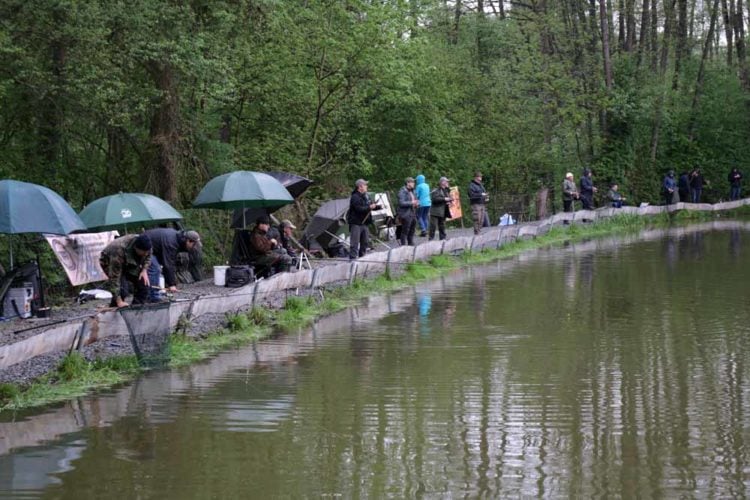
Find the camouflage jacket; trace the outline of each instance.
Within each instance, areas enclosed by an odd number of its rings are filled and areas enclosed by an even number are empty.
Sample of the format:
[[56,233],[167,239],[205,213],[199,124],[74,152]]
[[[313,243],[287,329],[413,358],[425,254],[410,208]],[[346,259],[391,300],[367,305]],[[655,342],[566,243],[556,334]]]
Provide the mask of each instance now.
[[103,270],[109,279],[103,287],[117,297],[120,292],[120,280],[123,275],[130,279],[137,280],[140,273],[149,266],[151,258],[151,252],[142,258],[138,256],[134,247],[135,241],[138,235],[133,234],[123,236],[113,241],[102,250],[100,258],[100,264]]

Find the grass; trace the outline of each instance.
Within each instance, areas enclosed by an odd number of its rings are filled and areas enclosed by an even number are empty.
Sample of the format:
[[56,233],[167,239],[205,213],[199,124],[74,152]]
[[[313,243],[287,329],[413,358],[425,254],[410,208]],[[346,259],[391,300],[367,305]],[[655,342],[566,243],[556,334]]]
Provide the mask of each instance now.
[[[305,326],[317,318],[343,309],[369,296],[388,292],[439,276],[447,270],[509,258],[531,249],[611,235],[634,233],[650,227],[664,226],[676,222],[708,220],[714,218],[714,214],[686,211],[671,215],[665,214],[648,219],[634,215],[622,215],[589,225],[572,224],[568,226],[551,228],[549,232],[533,239],[516,241],[505,245],[501,249],[476,252],[464,252],[458,256],[440,255],[431,257],[428,262],[409,263],[399,275],[381,275],[367,280],[357,279],[351,285],[326,291],[323,299],[308,297],[288,297],[282,309],[254,308],[248,312],[227,316],[226,328],[197,339],[174,333],[169,340],[169,367],[180,367],[202,360],[223,350],[244,345],[268,336],[276,329],[288,330]],[[119,357],[89,362],[75,352],[65,357],[56,370],[42,377],[30,385],[23,387],[13,384],[0,384],[0,411],[39,406],[84,395],[94,389],[116,385],[127,381],[145,370],[134,356]],[[750,214],[750,208],[744,207],[728,215],[743,216]]]

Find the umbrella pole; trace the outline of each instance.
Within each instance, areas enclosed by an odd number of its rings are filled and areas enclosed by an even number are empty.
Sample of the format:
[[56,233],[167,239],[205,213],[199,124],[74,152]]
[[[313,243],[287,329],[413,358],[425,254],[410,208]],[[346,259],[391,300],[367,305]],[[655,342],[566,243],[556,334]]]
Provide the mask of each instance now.
[[13,250],[13,245],[12,234],[11,236],[10,234],[9,239],[10,245],[9,243],[10,251],[10,269],[11,271],[14,267]]

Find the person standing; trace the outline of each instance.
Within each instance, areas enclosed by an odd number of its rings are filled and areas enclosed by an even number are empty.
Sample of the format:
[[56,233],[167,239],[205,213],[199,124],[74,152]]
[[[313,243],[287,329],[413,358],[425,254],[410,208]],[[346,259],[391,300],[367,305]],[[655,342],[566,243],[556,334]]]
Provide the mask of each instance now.
[[445,220],[450,217],[449,205],[454,201],[450,193],[449,180],[447,177],[440,177],[438,187],[431,191],[430,195],[432,203],[430,213],[429,240],[433,241],[437,229],[439,233],[439,239],[443,241],[446,237],[445,224]]
[[150,283],[148,273],[152,252],[152,243],[148,235],[144,234],[137,235],[131,234],[115,239],[102,250],[99,261],[101,267],[108,279],[103,288],[111,293],[112,297],[110,307],[125,307],[129,305],[123,300],[128,295],[126,287],[128,283],[133,287],[133,304],[144,304],[149,296]]
[[593,185],[592,172],[590,169],[586,168],[583,172],[580,182],[580,198],[582,201],[582,208],[585,210],[594,210],[593,196],[597,192],[597,188]]
[[688,172],[684,170],[679,176],[677,183],[678,188],[679,200],[677,201],[687,202],[691,199],[690,194],[690,180]]
[[411,176],[405,179],[405,184],[400,190],[398,194],[398,205],[397,214],[401,222],[400,242],[402,246],[407,245],[414,246],[414,236],[416,228],[416,210],[420,202],[415,195],[415,181]]
[[695,167],[690,175],[690,191],[691,197],[690,199],[692,203],[700,203],[703,188],[704,184],[708,184],[701,172],[700,168]]
[[485,222],[486,210],[486,203],[489,199],[489,196],[482,182],[482,173],[478,171],[475,172],[473,180],[469,183],[468,192],[468,196],[470,203],[472,214],[472,218],[474,226],[474,234],[478,235]]
[[419,201],[419,206],[417,210],[417,218],[420,228],[420,236],[423,237],[427,236],[427,232],[429,227],[430,217],[431,198],[430,197],[430,186],[426,183],[424,175],[421,174],[416,176],[416,183],[415,194]]
[[742,174],[737,167],[733,167],[728,176],[728,181],[730,185],[730,200],[736,200],[740,199],[741,195],[741,190]]
[[563,200],[564,212],[574,212],[573,208],[574,200],[579,199],[579,193],[576,185],[574,179],[574,173],[568,172],[565,177],[562,188],[563,194]]
[[665,204],[668,205],[679,201],[679,197],[677,200],[674,198],[679,196],[676,191],[677,187],[674,170],[670,170],[664,178],[662,186],[662,190],[665,198]]
[[[144,231],[152,243],[152,256],[148,274],[150,282],[155,285],[159,284],[160,266],[164,276],[165,286],[169,292],[177,292],[177,260],[179,252],[189,252],[200,243],[200,235],[195,231],[182,231],[171,228],[155,228]],[[151,300],[158,300],[158,290],[152,285],[150,296]]]
[[369,244],[369,231],[368,226],[372,220],[370,211],[379,209],[380,206],[371,201],[367,192],[368,188],[368,183],[363,179],[358,179],[355,183],[355,188],[351,194],[349,210],[347,216],[350,232],[350,247],[349,258],[352,260],[365,255]]

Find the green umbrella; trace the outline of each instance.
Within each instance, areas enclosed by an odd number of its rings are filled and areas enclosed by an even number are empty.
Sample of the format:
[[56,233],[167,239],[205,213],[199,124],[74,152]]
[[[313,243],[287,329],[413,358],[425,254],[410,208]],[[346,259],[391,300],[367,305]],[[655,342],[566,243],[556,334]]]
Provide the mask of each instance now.
[[294,201],[291,195],[281,182],[269,175],[264,173],[248,171],[237,171],[219,176],[209,181],[200,192],[193,203],[193,207],[228,209],[261,208],[272,208],[286,205]]
[[[86,231],[86,226],[66,201],[56,193],[48,188],[35,184],[12,180],[2,180],[0,184],[0,233],[10,234],[31,233],[45,233],[65,235],[75,231]],[[11,241],[10,250],[10,267],[13,268],[13,249]]]
[[165,201],[155,196],[141,193],[121,193],[100,198],[90,203],[79,215],[89,230],[98,231],[123,228],[126,232],[128,227],[163,223],[182,219],[181,214]]

